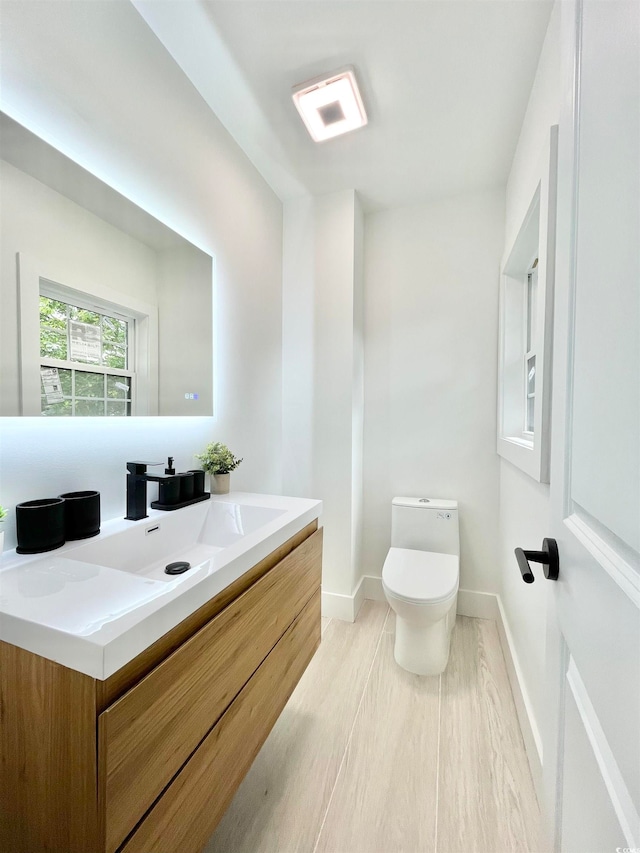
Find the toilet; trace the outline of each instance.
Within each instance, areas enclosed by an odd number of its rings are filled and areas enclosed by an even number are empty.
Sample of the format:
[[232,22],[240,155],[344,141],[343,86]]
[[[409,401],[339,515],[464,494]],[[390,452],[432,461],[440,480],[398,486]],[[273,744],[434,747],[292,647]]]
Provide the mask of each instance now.
[[387,601],[396,614],[394,657],[397,663],[407,671],[421,675],[436,675],[443,672],[448,662],[451,633],[455,622],[459,576],[459,533],[457,501],[427,498],[395,497],[392,502],[392,526],[391,545],[382,570],[382,584]]

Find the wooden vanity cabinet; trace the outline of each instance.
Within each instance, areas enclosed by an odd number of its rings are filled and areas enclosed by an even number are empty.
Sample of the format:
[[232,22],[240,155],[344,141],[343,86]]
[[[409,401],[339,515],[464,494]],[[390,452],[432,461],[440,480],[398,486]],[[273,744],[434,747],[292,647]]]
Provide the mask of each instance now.
[[0,850],[15,853],[54,851],[61,853],[103,853],[201,850],[224,812],[320,642],[320,590],[323,531],[313,522],[104,682],[99,681],[11,645],[0,642],[0,704],[1,782]]

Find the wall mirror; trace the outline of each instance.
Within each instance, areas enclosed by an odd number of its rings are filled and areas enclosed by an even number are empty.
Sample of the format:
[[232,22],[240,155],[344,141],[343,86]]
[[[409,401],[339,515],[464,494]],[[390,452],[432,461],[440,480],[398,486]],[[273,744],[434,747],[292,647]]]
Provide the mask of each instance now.
[[7,115],[0,113],[0,178],[3,186],[0,202],[0,416],[24,415],[49,417],[167,415],[213,415],[212,258]]
[[501,267],[498,396],[499,402],[497,452],[539,482],[549,483],[549,460],[553,293],[555,262],[555,236],[558,127],[552,126],[547,144],[535,170],[529,205],[513,244],[507,247]]

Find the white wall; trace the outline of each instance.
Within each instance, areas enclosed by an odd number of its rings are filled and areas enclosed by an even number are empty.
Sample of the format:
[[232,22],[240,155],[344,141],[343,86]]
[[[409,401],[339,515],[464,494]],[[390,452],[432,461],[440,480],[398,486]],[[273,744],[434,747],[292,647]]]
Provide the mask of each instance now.
[[323,566],[323,610],[329,614],[353,619],[352,595],[358,582],[362,531],[363,348],[362,324],[363,296],[362,251],[363,213],[354,190],[287,201],[284,206],[283,346],[283,485],[288,493],[314,496],[323,500],[324,547]]
[[505,245],[512,245],[518,232],[531,199],[530,187],[544,145],[548,142],[550,127],[559,122],[560,82],[560,2],[556,2],[551,14],[537,69],[519,136],[507,183],[505,206]]
[[[540,751],[538,728],[544,713],[546,599],[549,588],[543,581],[528,585],[523,583],[513,553],[516,547],[538,550],[544,537],[549,536],[549,487],[536,482],[504,459],[500,459],[499,565],[501,576],[501,596],[522,678],[521,688],[529,702],[531,725]],[[506,195],[505,247],[512,244],[532,197],[535,172],[540,153],[548,140],[550,126],[559,122],[560,86],[560,3],[556,3],[552,14],[508,181]]]
[[[178,232],[215,257],[215,414],[213,418],[150,418],[130,421],[76,420],[71,424],[42,419],[3,419],[0,423],[0,502],[9,507],[22,500],[53,495],[72,489],[97,488],[102,492],[103,519],[124,514],[126,460],[175,456],[178,469],[193,467],[193,455],[212,439],[223,440],[245,460],[232,477],[235,488],[278,493],[281,489],[281,321],[282,205],[194,90],[129,3],[2,2],[2,108]],[[12,518],[5,524],[7,549],[15,544]]]
[[285,201],[283,208],[283,276],[282,291],[283,313],[282,344],[283,453],[283,490],[285,494],[301,497],[313,497],[313,452],[314,380],[315,242],[315,205],[311,195]]
[[351,426],[352,458],[351,484],[352,498],[352,530],[351,539],[352,591],[355,590],[362,573],[364,526],[364,374],[365,367],[364,355],[364,216],[360,200],[356,194],[354,212],[353,300],[352,393],[352,422]]
[[497,593],[498,462],[495,450],[496,410],[496,361],[498,274],[504,228],[503,191],[492,191],[368,215],[365,226],[365,337],[364,574],[379,577],[390,542],[391,499],[396,495],[440,497],[459,500],[461,537],[461,588]]
[[358,304],[356,278],[356,222],[361,213],[356,195],[352,190],[315,197],[315,323],[313,465],[314,495],[324,499],[323,522],[326,526],[323,563],[323,592],[351,595],[354,591],[358,569],[353,563],[357,522],[353,510],[354,489],[359,488],[353,477],[358,474],[357,437],[354,433],[354,408],[359,404],[354,395],[354,366],[358,360],[355,330],[360,323],[356,313]]

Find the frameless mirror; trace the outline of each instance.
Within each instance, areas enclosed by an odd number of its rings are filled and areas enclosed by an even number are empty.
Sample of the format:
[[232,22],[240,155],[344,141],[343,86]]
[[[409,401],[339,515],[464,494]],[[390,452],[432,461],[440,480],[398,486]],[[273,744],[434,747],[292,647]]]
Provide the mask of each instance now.
[[212,258],[7,115],[0,113],[0,178],[2,183],[0,218],[0,416],[31,415],[52,416],[213,415]]

